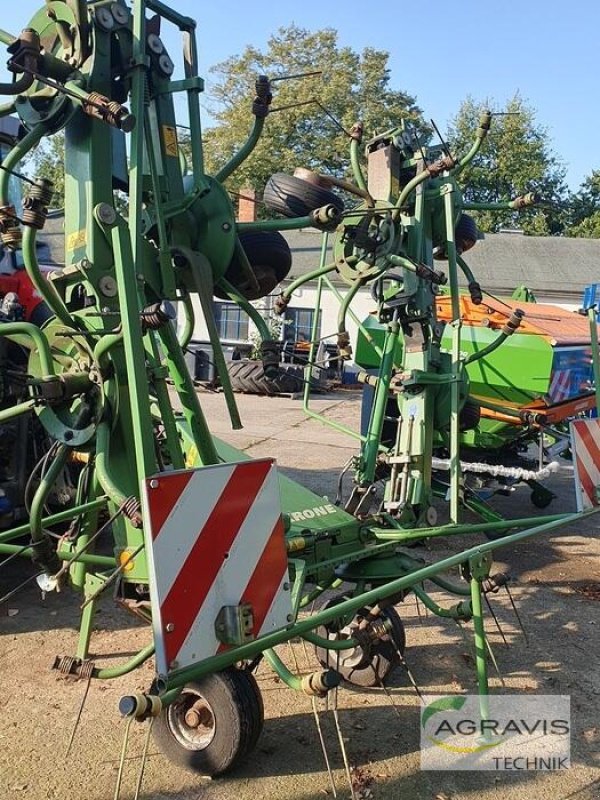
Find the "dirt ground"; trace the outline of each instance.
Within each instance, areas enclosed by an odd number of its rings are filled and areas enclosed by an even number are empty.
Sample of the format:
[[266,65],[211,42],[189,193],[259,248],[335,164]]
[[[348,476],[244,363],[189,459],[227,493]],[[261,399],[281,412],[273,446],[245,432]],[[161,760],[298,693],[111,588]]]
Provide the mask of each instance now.
[[[558,773],[421,772],[418,739],[419,702],[403,668],[395,672],[388,691],[339,691],[339,719],[359,798],[446,800],[477,798],[481,800],[590,800],[600,797],[600,687],[599,520],[595,517],[578,527],[542,535],[514,549],[497,551],[497,567],[513,576],[513,592],[530,639],[527,647],[505,595],[494,598],[494,606],[508,642],[506,646],[489,621],[490,640],[508,693],[570,694],[573,724],[571,769]],[[125,727],[117,711],[119,697],[147,687],[153,676],[152,664],[116,681],[92,684],[70,755],[65,752],[83,693],[82,683],[61,681],[49,668],[55,657],[75,652],[79,608],[77,596],[72,591],[41,598],[38,590],[29,586],[0,608],[0,800],[99,800],[112,799]],[[265,701],[265,728],[251,759],[231,777],[210,781],[184,771],[165,760],[151,741],[140,798],[144,800],[317,800],[332,796],[309,698],[291,693],[262,663],[256,675]],[[303,416],[300,401],[287,398],[240,397],[240,407],[246,428],[233,434],[229,429],[221,395],[201,394],[212,431],[255,456],[275,456],[284,472],[321,494],[334,497],[338,472],[356,448],[351,440]],[[469,625],[461,632],[453,622],[419,614],[413,600],[397,607],[407,627],[407,662],[422,692],[441,693],[475,689]],[[113,607],[110,596],[103,601],[92,646],[95,661],[104,665],[120,663],[149,641],[149,630]],[[332,712],[321,705],[320,717],[340,799],[350,797]],[[132,725],[121,794],[123,800],[133,799],[147,725]],[[357,425],[360,401],[355,393],[319,396],[313,405],[335,420]],[[571,468],[567,464],[549,485],[558,495],[550,510],[565,511],[575,507]],[[287,664],[307,671],[318,667],[312,652],[298,644],[278,648]],[[12,564],[0,571],[0,595],[5,593],[33,571],[29,563]],[[532,510],[526,488],[496,504],[510,516],[523,516]],[[432,560],[449,553],[448,546],[440,541],[416,553]],[[502,690],[499,678],[492,672],[493,690]],[[471,536],[465,546],[478,541]]]

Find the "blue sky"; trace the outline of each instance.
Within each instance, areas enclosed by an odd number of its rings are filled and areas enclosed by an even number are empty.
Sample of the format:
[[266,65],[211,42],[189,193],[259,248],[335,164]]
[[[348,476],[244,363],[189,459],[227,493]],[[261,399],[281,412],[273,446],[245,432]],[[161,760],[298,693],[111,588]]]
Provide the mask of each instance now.
[[[597,76],[600,72],[600,49],[597,42],[600,19],[599,0],[575,0],[570,5],[556,0],[494,0],[375,4],[350,0],[340,3],[306,0],[293,3],[269,0],[227,0],[221,3],[205,3],[189,0],[171,0],[171,6],[197,20],[201,71],[210,85],[208,67],[242,51],[249,43],[262,50],[270,34],[280,27],[293,23],[312,30],[331,26],[339,31],[339,42],[359,51],[368,46],[389,51],[392,87],[414,94],[427,119],[433,117],[442,131],[469,93],[477,100],[488,98],[500,106],[517,91],[537,111],[537,121],[548,129],[553,150],[566,163],[568,184],[575,190],[587,174],[600,166],[600,107]],[[16,34],[43,4],[42,0],[21,0],[15,3],[3,2],[1,27]],[[173,52],[177,40],[168,38],[169,49]],[[0,64],[5,60],[0,50]]]

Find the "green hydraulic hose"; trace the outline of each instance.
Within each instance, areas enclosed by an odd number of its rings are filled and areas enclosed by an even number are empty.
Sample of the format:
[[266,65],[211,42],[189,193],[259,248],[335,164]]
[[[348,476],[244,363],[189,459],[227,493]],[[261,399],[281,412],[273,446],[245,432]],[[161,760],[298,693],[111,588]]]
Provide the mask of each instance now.
[[93,677],[103,680],[111,679],[120,677],[131,672],[142,664],[147,660],[154,655],[155,649],[154,643],[142,649],[129,660],[122,664],[107,668],[94,669]]
[[468,283],[476,283],[476,279],[472,271],[469,266],[460,255],[457,254],[456,260]]
[[508,338],[509,334],[501,332],[494,341],[479,351],[474,352],[464,360],[464,364],[467,365],[483,358],[493,352]]
[[110,426],[108,421],[104,420],[97,426],[96,437],[96,446],[95,469],[98,480],[103,490],[114,504],[120,507],[126,502],[128,498],[118,487],[111,476],[108,464],[109,460]]
[[476,136],[475,140],[467,154],[460,159],[456,167],[452,169],[452,174],[456,175],[471,162],[480,149],[489,131],[491,123],[492,115],[490,111],[483,111],[480,117],[479,126],[476,132]]
[[364,284],[365,279],[359,278],[353,284],[343,298],[338,312],[337,325],[338,333],[347,333],[346,326],[346,316],[351,303]]
[[363,173],[359,158],[359,147],[360,143],[358,139],[353,137],[350,146],[350,157],[352,170],[355,182],[360,189],[364,191],[368,191],[366,182]]
[[44,535],[42,517],[43,510],[52,489],[65,467],[72,448],[65,444],[61,444],[48,469],[41,479],[32,501],[30,511],[30,524],[31,538],[34,543],[38,543],[44,540]]
[[314,280],[336,269],[336,263],[329,263],[318,268],[307,274],[300,276],[285,288],[282,293],[282,297],[290,299],[293,293],[293,292],[307,282]]
[[[83,505],[63,511],[47,517],[42,520],[42,527],[47,528],[65,521],[68,521],[84,513],[105,507],[106,505],[106,498],[104,497]],[[27,534],[31,531],[29,522],[7,531],[0,532],[0,547],[3,543]]]
[[0,336],[6,336],[9,338],[15,338],[23,336],[30,338],[34,344],[35,351],[39,358],[41,368],[45,376],[55,376],[55,372],[50,347],[47,339],[42,330],[32,323],[22,322],[15,322],[13,323],[3,323],[0,327]]
[[290,688],[296,691],[302,692],[302,679],[292,673],[285,665],[276,653],[271,649],[267,649],[263,651],[263,656],[280,679]]
[[24,265],[28,275],[38,292],[43,298],[56,317],[68,327],[77,327],[75,322],[55,288],[49,280],[45,279],[41,271],[37,257],[36,248],[36,242],[37,230],[25,225],[23,236],[22,248]]
[[[419,587],[415,585],[412,590],[416,596],[425,606],[430,611],[440,617],[458,620],[470,620],[472,616],[471,600],[467,600],[460,603],[453,607],[447,609],[440,606],[424,591]],[[471,593],[469,588],[469,595]]]
[[266,322],[255,307],[242,295],[237,290],[231,283],[224,278],[222,278],[218,281],[218,285],[224,290],[231,300],[238,304],[242,309],[250,318],[259,332],[259,336],[263,341],[272,339],[272,334],[268,327]]
[[[370,332],[363,323],[349,307],[347,311],[349,316],[355,324],[365,339],[373,349],[379,359],[381,359],[383,352],[381,348]],[[323,276],[324,281],[329,290],[333,293],[337,300],[341,303],[343,302],[343,296],[327,276]]]
[[265,117],[256,116],[254,122],[252,129],[248,138],[244,144],[236,154],[218,171],[214,177],[219,183],[223,183],[248,157],[254,149],[262,133],[265,122]]

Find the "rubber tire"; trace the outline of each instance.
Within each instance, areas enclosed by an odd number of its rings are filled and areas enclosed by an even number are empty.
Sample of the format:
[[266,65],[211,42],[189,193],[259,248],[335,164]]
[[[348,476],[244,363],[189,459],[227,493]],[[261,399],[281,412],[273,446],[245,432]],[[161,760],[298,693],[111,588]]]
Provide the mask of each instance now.
[[[325,668],[336,669],[349,684],[365,688],[380,686],[388,676],[400,663],[400,659],[395,649],[397,648],[403,656],[406,645],[406,636],[404,626],[398,612],[390,605],[382,611],[382,615],[392,622],[392,636],[395,642],[395,646],[390,642],[381,641],[374,644],[368,653],[364,653],[364,659],[356,665],[350,666],[345,666],[343,660],[348,651],[335,651],[315,646],[315,653],[320,664]],[[335,624],[317,627],[316,633],[325,638],[335,639],[337,633]],[[331,607],[343,601],[343,597],[337,596],[325,603],[323,609]],[[360,609],[356,616],[361,616],[366,613],[366,609]]]
[[[253,301],[269,295],[288,274],[292,265],[292,256],[290,248],[282,234],[277,231],[243,231],[238,234],[240,243],[244,250],[257,279],[260,289],[247,285],[247,280],[235,253],[224,275],[225,279],[230,283],[248,300]],[[222,299],[229,299],[225,291],[217,285],[214,290],[214,295]]]
[[229,362],[227,366],[232,387],[234,392],[272,396],[279,394],[294,394],[302,391],[304,385],[303,366],[282,364],[279,367],[279,374],[273,378],[266,378],[262,361],[243,359],[241,360]]
[[263,197],[264,204],[271,210],[290,218],[307,216],[314,210],[330,204],[336,207],[340,213],[344,210],[343,200],[333,192],[303,179],[283,173],[276,173],[269,178],[264,190]]
[[455,240],[457,249],[459,253],[465,252],[472,248],[477,242],[480,235],[479,230],[475,221],[469,214],[462,213],[459,218],[455,227]]
[[475,429],[479,424],[481,416],[480,406],[470,400],[466,400],[459,414],[459,427],[461,432]]
[[[261,733],[264,721],[264,710],[259,688],[253,675],[249,671],[233,668],[206,676],[196,681],[185,685],[179,698],[161,712],[154,722],[153,734],[158,747],[169,760],[184,768],[206,776],[214,777],[232,770],[253,750]],[[200,693],[210,705],[215,719],[215,730],[213,738],[203,749],[187,748],[176,736],[170,723],[184,693],[196,695]]]

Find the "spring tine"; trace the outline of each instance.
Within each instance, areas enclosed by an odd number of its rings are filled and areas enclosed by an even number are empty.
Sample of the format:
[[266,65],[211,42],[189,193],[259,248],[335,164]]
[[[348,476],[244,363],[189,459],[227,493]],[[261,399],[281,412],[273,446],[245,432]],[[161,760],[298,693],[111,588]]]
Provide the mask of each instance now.
[[504,679],[500,671],[491,645],[486,635],[485,637],[485,641],[488,653],[492,662],[499,679],[503,687],[507,686],[506,685]]
[[320,721],[316,696],[311,698],[312,702],[312,707],[318,734],[325,763],[332,792],[334,798],[337,798],[337,791],[333,773],[331,768],[326,746]]
[[489,611],[500,634],[505,644],[508,645],[508,643],[503,631],[500,625],[497,617],[495,613],[488,597],[484,591],[483,595]]
[[4,566],[14,559],[20,556],[27,550],[28,550],[31,545],[27,544],[17,551],[11,554],[5,559],[0,563],[0,568]]
[[155,717],[151,717],[145,739],[141,758],[142,758],[133,800],[138,800],[140,795],[148,753],[152,729]]
[[139,547],[129,554],[128,558],[121,563],[113,572],[109,574],[102,585],[97,590],[87,597],[80,607],[82,610],[100,595],[111,583],[117,579],[127,566],[127,564],[133,560],[144,548],[146,544],[142,543]]
[[306,667],[309,668],[311,667],[311,662],[309,657],[306,642],[303,637],[301,640],[305,659]]
[[515,603],[511,592],[510,591],[508,584],[505,584],[505,588],[509,598],[512,607],[522,633],[526,644],[529,645],[529,641],[527,633],[523,625]]
[[41,571],[30,576],[26,579],[20,584],[1,598],[0,599],[0,604],[4,603],[18,592],[28,584],[39,577],[41,575],[45,572]]
[[91,672],[87,679],[77,715],[68,743],[64,758],[66,760],[69,755],[73,743],[78,729],[88,695],[91,683]]
[[338,687],[335,687],[334,691],[334,697],[332,710],[340,747],[343,759],[345,770],[351,793],[352,800],[358,800],[354,789],[351,772],[348,760],[347,753],[343,737],[339,720],[337,704],[338,698]]
[[472,638],[467,636],[467,634],[460,620],[456,619],[455,621],[461,633],[463,640],[464,645],[466,648],[468,654],[475,663],[476,657],[475,648],[474,643]]
[[398,716],[402,718],[402,715],[399,710],[391,693],[385,685],[378,674],[377,676],[377,680],[380,687],[385,693],[389,700],[392,707],[394,711]]
[[415,604],[420,624],[422,625],[424,624],[420,606],[420,602],[416,594],[414,594]]
[[298,660],[295,651],[294,645],[292,641],[289,641],[288,643],[291,653],[295,668],[295,670],[296,674],[300,674],[300,670]]
[[[417,684],[413,674],[404,656],[396,646],[395,649],[401,664],[405,669],[407,673],[409,680],[417,695],[419,699],[423,700],[422,694]],[[389,641],[393,641],[391,637]]]
[[119,800],[123,774],[125,761],[128,745],[130,728],[136,717],[132,716],[127,721],[122,745],[116,784],[114,796],[114,800]]

